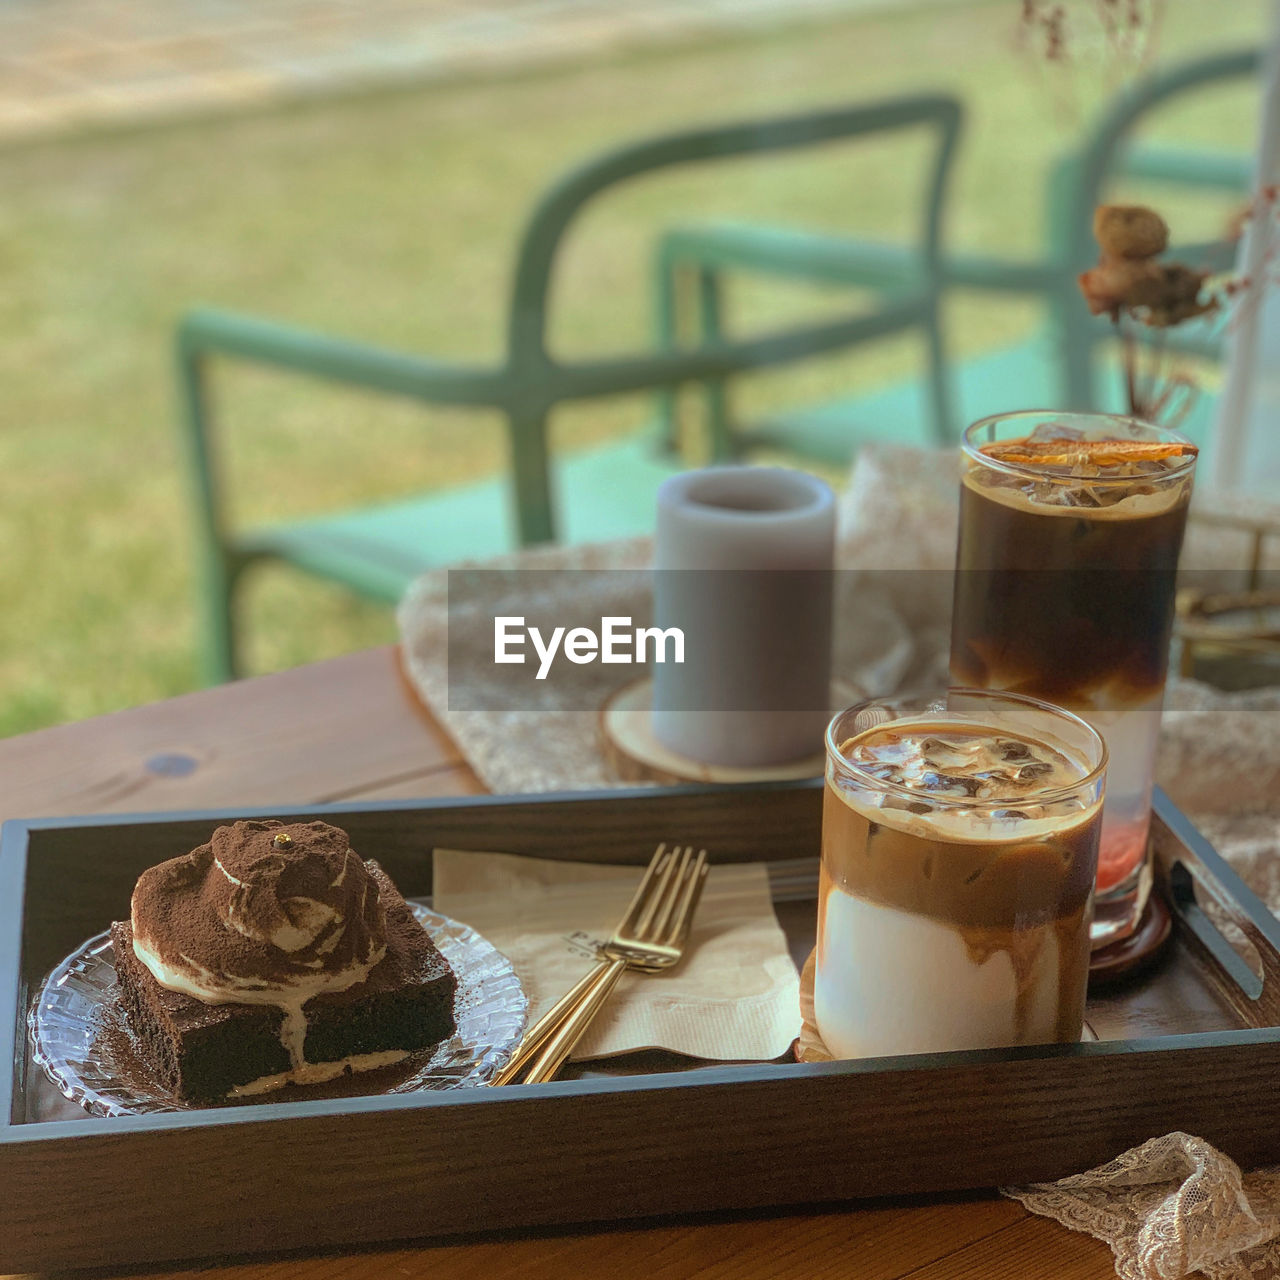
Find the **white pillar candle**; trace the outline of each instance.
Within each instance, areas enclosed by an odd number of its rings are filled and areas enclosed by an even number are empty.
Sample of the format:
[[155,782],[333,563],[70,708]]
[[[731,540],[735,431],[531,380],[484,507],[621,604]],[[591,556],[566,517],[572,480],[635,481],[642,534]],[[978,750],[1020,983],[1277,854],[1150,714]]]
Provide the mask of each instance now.
[[655,624],[661,628],[679,627],[685,635],[685,661],[653,664],[652,728],[660,743],[680,755],[709,764],[751,767],[783,763],[821,754],[829,704],[835,504],[830,486],[815,477],[786,468],[733,466],[686,472],[667,480],[659,489],[655,551]]

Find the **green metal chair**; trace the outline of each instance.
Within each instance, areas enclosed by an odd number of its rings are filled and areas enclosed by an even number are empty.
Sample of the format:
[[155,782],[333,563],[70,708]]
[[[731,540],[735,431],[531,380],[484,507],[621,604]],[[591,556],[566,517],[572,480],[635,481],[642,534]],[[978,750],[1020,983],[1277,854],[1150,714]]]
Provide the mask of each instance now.
[[[415,575],[430,567],[534,543],[635,533],[651,525],[654,489],[680,462],[664,439],[632,440],[553,460],[548,456],[548,417],[558,405],[697,381],[719,381],[745,371],[784,364],[916,327],[928,333],[932,354],[930,381],[940,421],[947,414],[936,273],[941,204],[961,122],[961,105],[949,95],[924,95],[767,120],[695,129],[636,142],[593,159],[555,182],[533,209],[520,243],[511,294],[505,359],[497,365],[461,365],[313,334],[251,317],[204,309],[191,311],[178,324],[177,353],[183,423],[194,482],[200,541],[205,677],[212,682],[233,677],[237,670],[235,591],[247,566],[273,558],[376,599],[395,602]],[[560,361],[547,350],[548,297],[556,258],[569,227],[584,205],[611,186],[663,168],[827,144],[906,128],[928,129],[933,139],[928,204],[909,272],[882,293],[876,306],[739,340],[712,335],[691,348],[640,351],[608,359]],[[500,411],[505,420],[510,467],[504,480],[335,516],[233,532],[225,516],[207,387],[212,356],[270,366],[430,404]]]
[[[1134,130],[1152,110],[1187,92],[1259,73],[1261,52],[1251,49],[1195,60],[1147,77],[1116,98],[1082,146],[1054,167],[1048,185],[1048,245],[1042,261],[1017,261],[984,254],[944,252],[938,264],[943,287],[1040,298],[1047,304],[1047,326],[1026,342],[963,360],[952,369],[952,385],[959,409],[953,428],[995,411],[1033,405],[1123,408],[1121,380],[1099,357],[1114,336],[1107,321],[1088,315],[1075,279],[1098,255],[1091,233],[1092,211],[1115,179],[1135,178],[1244,194],[1251,167],[1247,156],[1132,144]],[[723,297],[728,273],[739,272],[886,290],[912,286],[919,268],[917,257],[905,247],[775,226],[714,223],[673,227],[658,241],[654,264],[659,346],[675,346],[678,332],[692,324],[709,338],[724,333]],[[701,385],[716,458],[740,457],[762,447],[832,464],[847,464],[862,442],[879,435],[905,443],[930,444],[943,437],[942,419],[925,388],[913,381],[837,402],[789,409],[751,422],[734,421],[724,378],[708,378]],[[1168,350],[1213,357],[1219,349],[1218,327],[1209,322],[1179,327],[1167,335]],[[1220,270],[1230,267],[1232,247],[1217,243],[1176,246],[1170,254]],[[677,432],[675,397],[659,393],[659,415],[668,436]],[[1211,405],[1202,396],[1190,429],[1206,432]]]

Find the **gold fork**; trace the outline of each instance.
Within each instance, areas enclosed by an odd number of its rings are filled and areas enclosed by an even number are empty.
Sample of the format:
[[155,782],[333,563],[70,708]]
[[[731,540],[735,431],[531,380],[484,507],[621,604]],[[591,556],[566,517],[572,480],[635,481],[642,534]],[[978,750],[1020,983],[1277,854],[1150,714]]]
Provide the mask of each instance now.
[[649,893],[638,895],[601,952],[607,962],[593,986],[555,1031],[526,1074],[524,1083],[539,1083],[553,1079],[612,992],[626,968],[649,974],[668,970],[679,963],[708,870],[705,848],[695,856],[692,846],[674,848],[660,864]]
[[492,1085],[503,1085],[512,1082],[542,1049],[527,1081],[551,1079],[607,998],[624,969],[632,967],[653,973],[678,964],[707,871],[705,849],[694,859],[692,847],[668,849],[660,844],[612,937],[601,949],[602,961],[569,992],[527,1033],[509,1063],[493,1078]]

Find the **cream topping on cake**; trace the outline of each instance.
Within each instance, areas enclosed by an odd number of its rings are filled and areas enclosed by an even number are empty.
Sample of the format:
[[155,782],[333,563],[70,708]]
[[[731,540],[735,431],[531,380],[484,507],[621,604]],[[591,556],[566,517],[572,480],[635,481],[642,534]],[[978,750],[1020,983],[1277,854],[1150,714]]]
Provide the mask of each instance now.
[[240,821],[217,829],[208,844],[143,872],[133,893],[131,913],[135,953],[160,985],[210,1004],[234,1003],[275,1005],[285,1013],[280,1036],[295,1069],[304,1065],[305,1001],[324,992],[342,991],[363,981],[386,954],[386,920],[377,885],[341,830],[323,822],[284,824],[274,820]]
[[239,1098],[272,1092],[288,1084],[309,1085],[329,1082],[348,1072],[355,1074],[399,1063],[409,1056],[407,1050],[388,1050],[352,1055],[342,1059],[315,1063],[305,1063],[286,1072],[269,1075],[232,1088],[228,1097]]

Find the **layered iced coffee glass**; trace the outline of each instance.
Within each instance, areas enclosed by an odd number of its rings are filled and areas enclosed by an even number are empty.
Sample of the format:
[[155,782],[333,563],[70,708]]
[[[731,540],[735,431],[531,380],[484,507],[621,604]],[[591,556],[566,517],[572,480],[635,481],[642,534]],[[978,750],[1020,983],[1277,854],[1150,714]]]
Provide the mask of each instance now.
[[1099,735],[1082,719],[1035,699],[958,688],[937,701],[902,700],[861,704],[838,715],[828,727],[814,1011],[821,1040],[835,1057],[859,1057],[1075,1041],[1081,1037],[1090,953],[1090,928],[1107,751]]
[[966,432],[950,666],[956,684],[1039,696],[1083,716],[1105,737],[1111,758],[1100,850],[1095,947],[1128,935],[1138,923],[1150,884],[1146,855],[1154,767],[1174,610],[1175,578],[1195,469],[1195,448],[1178,434],[1123,417],[1032,412],[978,421]]

